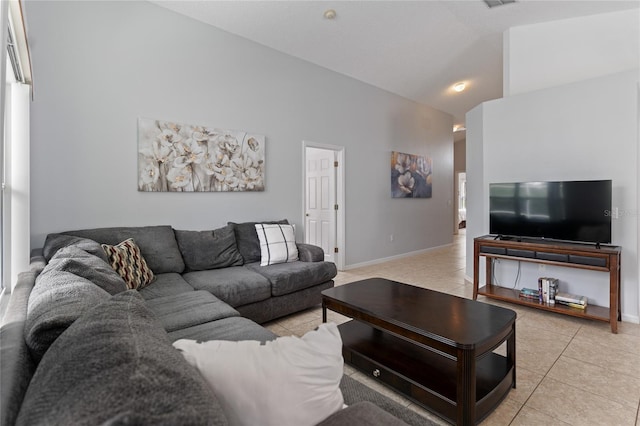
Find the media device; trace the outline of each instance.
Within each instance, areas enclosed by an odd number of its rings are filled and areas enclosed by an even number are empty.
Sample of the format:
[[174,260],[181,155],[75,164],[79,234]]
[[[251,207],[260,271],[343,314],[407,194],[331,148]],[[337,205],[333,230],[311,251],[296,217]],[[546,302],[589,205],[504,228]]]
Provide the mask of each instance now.
[[490,183],[490,233],[503,237],[530,237],[569,241],[599,243],[611,243],[612,180],[591,180],[587,181],[524,182],[516,183]]

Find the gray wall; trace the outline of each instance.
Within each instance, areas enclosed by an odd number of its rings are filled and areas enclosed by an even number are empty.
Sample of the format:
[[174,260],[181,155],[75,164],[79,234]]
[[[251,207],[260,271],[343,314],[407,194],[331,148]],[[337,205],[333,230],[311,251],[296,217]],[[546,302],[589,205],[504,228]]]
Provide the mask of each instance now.
[[[449,244],[452,240],[453,154],[452,116],[235,36],[146,2],[84,2],[30,1],[24,3],[34,71],[35,95],[31,110],[31,247],[41,246],[47,233],[88,227],[157,224],[169,224],[179,229],[211,229],[232,221],[275,219],[286,217],[298,225],[301,239],[302,195],[302,140],[345,146],[346,158],[346,266]],[[259,193],[137,193],[137,117],[144,117],[248,131],[266,135],[266,191]],[[389,162],[391,150],[431,156],[434,164],[434,191],[432,199],[394,200],[390,199]]]

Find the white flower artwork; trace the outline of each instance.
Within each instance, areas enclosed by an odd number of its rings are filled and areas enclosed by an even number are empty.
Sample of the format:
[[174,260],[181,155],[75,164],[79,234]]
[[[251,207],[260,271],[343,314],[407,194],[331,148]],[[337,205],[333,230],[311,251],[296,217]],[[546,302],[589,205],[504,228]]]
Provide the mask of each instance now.
[[265,136],[240,131],[228,130],[143,118],[138,119],[138,190],[148,192],[219,192],[242,191],[264,191],[264,154]]

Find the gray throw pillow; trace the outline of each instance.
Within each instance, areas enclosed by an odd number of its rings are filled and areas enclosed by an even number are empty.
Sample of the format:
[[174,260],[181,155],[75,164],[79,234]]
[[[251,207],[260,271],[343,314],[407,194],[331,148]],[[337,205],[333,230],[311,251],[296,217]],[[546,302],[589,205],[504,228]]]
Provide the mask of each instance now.
[[75,236],[59,234],[48,234],[43,247],[43,255],[48,263],[59,249],[66,247],[73,246],[80,248],[93,255],[98,257],[106,262],[107,257],[99,242],[89,239]]
[[227,226],[211,231],[192,231],[174,230],[176,238],[186,266],[187,271],[197,271],[215,269],[233,266],[239,266],[243,264],[243,258],[237,248],[234,230],[232,226]]
[[139,294],[133,289],[114,296],[81,317],[59,337],[42,359],[31,381],[18,416],[16,425],[52,424],[59,425],[221,425],[228,424],[219,404],[207,385],[195,369],[188,365],[181,354],[173,348],[167,334],[159,325]]
[[66,271],[90,281],[112,295],[128,290],[126,284],[120,275],[104,260],[85,251],[76,246],[69,246],[59,250],[52,258],[43,271],[54,270]]
[[261,259],[261,252],[259,239],[255,227],[255,225],[259,223],[272,224],[287,224],[289,223],[287,219],[276,221],[249,222],[239,223],[229,222],[227,223],[233,227],[235,234],[237,247],[244,260],[244,263],[259,262]]

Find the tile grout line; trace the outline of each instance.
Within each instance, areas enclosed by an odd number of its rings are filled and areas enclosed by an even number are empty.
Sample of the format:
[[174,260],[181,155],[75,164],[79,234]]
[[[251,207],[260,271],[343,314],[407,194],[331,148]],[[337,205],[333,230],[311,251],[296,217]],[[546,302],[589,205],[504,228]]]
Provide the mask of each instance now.
[[[519,415],[522,410],[527,406],[527,404],[536,391],[541,385],[550,372],[564,353],[582,327],[583,326],[579,326],[577,330],[573,334],[562,351],[553,363],[545,373],[542,378],[534,388],[526,399],[522,404],[514,416],[509,423],[509,425],[513,424],[513,423]],[[543,414],[552,417],[556,420],[564,422],[563,420],[556,417],[555,416],[545,412],[540,412]],[[529,409],[540,411],[532,407],[526,407]],[[548,379],[553,380],[552,377]]]

